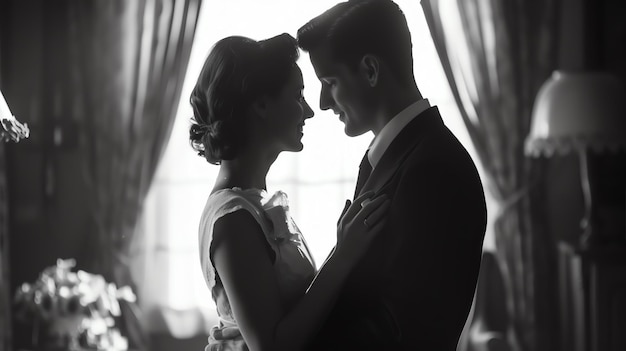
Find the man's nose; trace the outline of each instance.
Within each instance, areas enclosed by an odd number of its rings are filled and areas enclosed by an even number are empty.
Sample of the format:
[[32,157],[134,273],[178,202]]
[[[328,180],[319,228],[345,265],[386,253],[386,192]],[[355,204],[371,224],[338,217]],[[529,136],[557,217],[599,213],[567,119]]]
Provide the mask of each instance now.
[[333,107],[334,103],[334,100],[331,95],[329,90],[324,86],[323,84],[320,93],[320,109],[323,110],[327,110]]

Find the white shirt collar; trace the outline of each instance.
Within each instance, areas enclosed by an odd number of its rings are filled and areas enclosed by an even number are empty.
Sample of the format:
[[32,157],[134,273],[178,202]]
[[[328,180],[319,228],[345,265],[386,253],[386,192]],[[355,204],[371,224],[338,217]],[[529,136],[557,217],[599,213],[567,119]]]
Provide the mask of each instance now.
[[373,169],[381,159],[384,153],[392,142],[407,124],[408,124],[418,115],[430,107],[428,99],[420,99],[407,107],[391,119],[383,128],[373,140],[369,148],[368,159]]

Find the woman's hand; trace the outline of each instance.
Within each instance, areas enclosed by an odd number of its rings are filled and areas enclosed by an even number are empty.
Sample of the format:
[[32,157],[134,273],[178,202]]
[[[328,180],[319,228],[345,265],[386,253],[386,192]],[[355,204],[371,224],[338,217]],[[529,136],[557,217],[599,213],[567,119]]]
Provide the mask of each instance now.
[[347,251],[346,254],[356,261],[363,255],[374,237],[381,232],[386,222],[387,216],[386,214],[390,203],[387,195],[382,195],[372,199],[373,192],[369,191],[361,195],[352,203],[348,200],[338,223],[337,232],[337,250]]

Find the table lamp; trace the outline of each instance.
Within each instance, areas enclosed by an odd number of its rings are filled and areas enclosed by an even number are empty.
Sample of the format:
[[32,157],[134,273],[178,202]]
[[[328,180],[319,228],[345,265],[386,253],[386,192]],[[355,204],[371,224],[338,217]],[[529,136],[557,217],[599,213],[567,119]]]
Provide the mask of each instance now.
[[594,214],[592,192],[589,174],[588,154],[590,151],[598,153],[626,150],[626,90],[622,82],[615,76],[601,72],[573,72],[555,71],[539,90],[533,109],[530,131],[525,142],[525,154],[532,157],[559,155],[575,152],[579,155],[580,173],[584,205],[584,216],[581,222],[582,232],[580,247],[587,248],[595,243],[598,238],[593,228]]

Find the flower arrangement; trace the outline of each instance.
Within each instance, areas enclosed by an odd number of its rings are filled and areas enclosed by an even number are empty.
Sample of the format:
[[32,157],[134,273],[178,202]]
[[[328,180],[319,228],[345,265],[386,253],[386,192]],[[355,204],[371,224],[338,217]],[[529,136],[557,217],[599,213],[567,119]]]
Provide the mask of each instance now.
[[40,327],[43,337],[54,347],[74,349],[119,350],[128,350],[128,343],[115,326],[115,318],[121,315],[119,300],[134,302],[137,298],[129,287],[117,288],[114,283],[107,283],[103,277],[80,270],[76,272],[70,271],[76,264],[74,259],[63,260],[58,258],[56,265],[46,268],[33,285],[25,283],[18,288],[15,297],[18,318],[33,325],[34,344],[38,344],[39,332]]
[[29,137],[30,131],[26,123],[20,123],[15,117],[12,113],[1,91],[0,92],[0,140],[6,142],[11,140],[17,143],[21,140]]
[[5,142],[12,141],[16,143],[23,139],[29,138],[30,132],[27,124],[19,122],[14,116],[4,118],[0,118],[0,140]]

